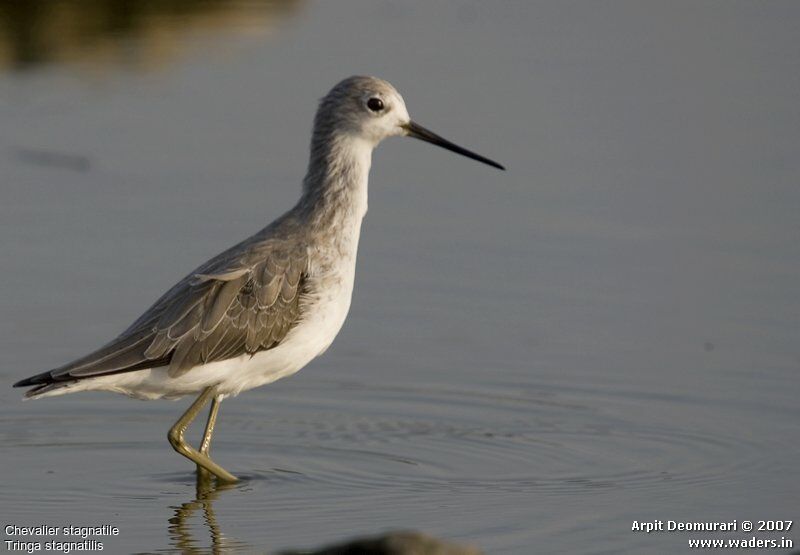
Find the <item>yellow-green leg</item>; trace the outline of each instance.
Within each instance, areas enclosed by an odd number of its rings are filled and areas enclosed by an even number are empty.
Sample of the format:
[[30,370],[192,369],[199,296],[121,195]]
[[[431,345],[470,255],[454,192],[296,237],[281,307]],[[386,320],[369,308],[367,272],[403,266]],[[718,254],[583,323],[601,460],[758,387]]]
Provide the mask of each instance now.
[[[210,446],[215,424],[221,401],[219,396],[212,397],[211,406],[202,440],[200,445],[199,452],[204,455],[210,457]],[[209,483],[211,479],[211,474],[201,466],[197,465],[197,473],[198,483]]]
[[[220,482],[238,482],[237,478],[209,458],[208,452],[220,401],[215,397],[215,387],[207,387],[169,431],[168,436],[169,442],[177,452],[197,464],[199,468],[207,471],[216,476]],[[211,398],[213,402],[201,447],[201,451],[196,450],[184,440],[184,434],[187,428]]]
[[221,401],[219,397],[215,395],[211,402],[211,406],[208,417],[202,441],[200,447],[199,452],[208,456],[210,449],[210,445]]

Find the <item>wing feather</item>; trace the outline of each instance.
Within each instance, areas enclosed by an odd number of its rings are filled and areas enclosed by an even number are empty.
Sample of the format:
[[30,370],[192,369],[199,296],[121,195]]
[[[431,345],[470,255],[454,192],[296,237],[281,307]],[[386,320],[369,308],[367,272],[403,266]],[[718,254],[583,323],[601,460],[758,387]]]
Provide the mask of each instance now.
[[231,250],[210,261],[185,278],[163,296],[125,332],[102,348],[69,364],[18,382],[17,386],[48,384],[166,365],[170,376],[177,377],[199,365],[275,348],[302,318],[302,299],[307,287],[308,258],[306,249],[300,244],[290,248],[280,242],[271,240]]

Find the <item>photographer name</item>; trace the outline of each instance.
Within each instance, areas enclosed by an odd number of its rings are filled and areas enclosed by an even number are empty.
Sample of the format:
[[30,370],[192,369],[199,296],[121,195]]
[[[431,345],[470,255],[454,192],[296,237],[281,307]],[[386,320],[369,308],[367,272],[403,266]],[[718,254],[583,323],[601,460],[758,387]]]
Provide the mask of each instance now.
[[671,531],[739,531],[738,522],[735,520],[724,522],[684,522],[672,520],[664,521],[660,520],[652,521],[633,521],[631,530],[645,532],[645,533]]

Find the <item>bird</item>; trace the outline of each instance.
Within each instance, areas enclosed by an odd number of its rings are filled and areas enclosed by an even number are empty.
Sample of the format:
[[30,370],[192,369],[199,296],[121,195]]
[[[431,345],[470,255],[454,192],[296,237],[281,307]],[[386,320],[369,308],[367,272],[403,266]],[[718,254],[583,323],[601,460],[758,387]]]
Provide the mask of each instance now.
[[[220,483],[235,483],[239,479],[210,458],[210,444],[222,400],[293,374],[327,350],[342,327],[351,305],[361,224],[367,210],[368,179],[373,151],[383,139],[403,135],[430,143],[502,170],[502,165],[451,142],[411,120],[403,98],[391,83],[373,76],[353,76],[340,81],[320,100],[313,124],[309,161],[297,204],[261,230],[200,265],[173,286],[123,332],[102,347],[60,367],[18,381],[13,387],[30,387],[24,398],[39,398],[83,391],[110,391],[141,399],[175,399],[190,395],[198,397],[168,431],[168,440],[173,449],[194,463],[198,472],[209,472]],[[198,449],[184,439],[185,431],[210,401],[206,425]]]

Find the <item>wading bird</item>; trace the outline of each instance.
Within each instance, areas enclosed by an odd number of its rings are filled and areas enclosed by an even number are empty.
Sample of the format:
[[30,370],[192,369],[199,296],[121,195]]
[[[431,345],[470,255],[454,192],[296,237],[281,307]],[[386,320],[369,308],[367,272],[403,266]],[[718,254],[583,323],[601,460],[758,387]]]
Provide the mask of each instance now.
[[[142,399],[174,398],[200,393],[196,400],[168,432],[168,439],[175,450],[224,482],[235,482],[237,478],[209,458],[209,447],[220,403],[225,398],[293,374],[328,348],[343,324],[351,302],[361,222],[367,210],[367,187],[372,151],[385,137],[410,135],[503,170],[501,165],[450,142],[410,120],[403,98],[390,83],[377,78],[357,76],[340,81],[321,101],[315,118],[308,169],[298,204],[262,230],[206,262],[173,286],[123,333],[103,347],[64,366],[19,381],[14,387],[31,387],[25,397],[34,398],[91,390],[111,391]],[[184,441],[185,430],[210,400],[211,406],[199,450]]]

